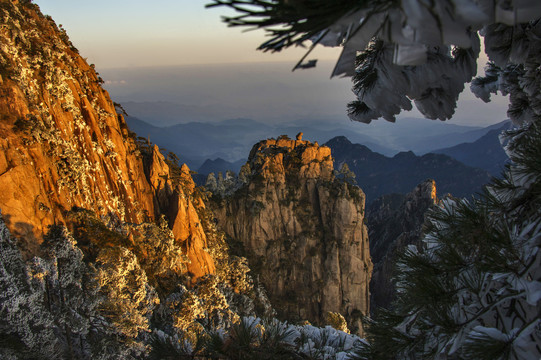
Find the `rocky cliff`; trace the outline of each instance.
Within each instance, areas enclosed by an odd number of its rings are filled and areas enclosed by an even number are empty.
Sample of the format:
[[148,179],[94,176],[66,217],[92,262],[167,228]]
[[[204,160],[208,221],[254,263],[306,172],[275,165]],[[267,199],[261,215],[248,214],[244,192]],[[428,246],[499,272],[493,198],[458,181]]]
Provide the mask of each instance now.
[[121,115],[117,115],[115,107],[108,94],[101,86],[102,81],[92,65],[88,65],[73,46],[62,28],[58,28],[51,19],[42,15],[37,6],[29,1],[0,0],[0,189],[0,207],[8,228],[20,241],[27,254],[34,255],[49,225],[68,223],[67,212],[74,208],[88,209],[109,222],[110,227],[122,222],[137,223],[156,220],[165,214],[176,241],[182,245],[191,261],[188,269],[195,279],[213,271],[215,267],[212,259],[206,251],[207,241],[199,215],[204,207],[203,202],[194,197],[194,186],[186,166],[172,171],[157,147],[138,146]]
[[393,274],[397,258],[409,244],[419,244],[426,213],[429,208],[438,202],[436,195],[436,184],[434,180],[426,180],[420,184],[412,191],[406,195],[398,194],[385,195],[377,199],[368,207],[366,216],[370,242],[370,251],[374,265],[374,269],[370,285],[372,310],[379,307],[388,308],[395,294],[395,288],[393,280]]
[[209,186],[225,195],[215,197],[215,212],[219,226],[233,239],[241,243],[252,269],[267,290],[270,298],[280,317],[295,320],[308,320],[315,323],[322,323],[327,312],[338,312],[344,315],[352,329],[361,329],[360,318],[369,312],[369,293],[368,289],[372,268],[368,246],[367,230],[364,224],[364,194],[359,188],[336,178],[333,172],[333,161],[330,148],[301,139],[300,134],[295,141],[284,136],[259,142],[252,149],[247,162],[236,180],[227,175],[223,181],[230,186],[216,186],[216,180],[209,181]]

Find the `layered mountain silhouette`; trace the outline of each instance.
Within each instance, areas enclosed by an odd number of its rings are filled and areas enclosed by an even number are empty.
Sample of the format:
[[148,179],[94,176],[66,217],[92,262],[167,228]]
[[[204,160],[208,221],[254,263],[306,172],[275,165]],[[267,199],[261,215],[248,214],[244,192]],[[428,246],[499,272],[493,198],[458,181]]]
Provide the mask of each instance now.
[[490,131],[474,142],[464,143],[452,147],[431,151],[434,153],[447,155],[456,159],[469,166],[481,168],[488,171],[492,176],[500,176],[505,164],[509,159],[502,146],[499,137],[502,131],[510,129],[512,125],[511,121],[507,120],[491,127]]
[[[373,151],[388,156],[393,156],[402,151],[412,150],[417,154],[423,154],[435,149],[447,148],[460,144],[475,141],[496,127],[492,126],[484,128],[458,125],[442,122],[428,122],[422,119],[410,118],[399,119],[396,124],[381,122],[369,126],[331,119],[300,119],[295,121],[278,123],[263,123],[249,118],[240,118],[209,122],[185,122],[163,127],[154,125],[164,124],[153,119],[147,120],[145,111],[141,113],[142,117],[132,109],[126,108],[132,116],[128,116],[126,120],[131,130],[164,148],[177,154],[193,169],[198,169],[208,159],[214,160],[220,158],[229,162],[235,162],[246,158],[253,144],[262,138],[266,138],[270,135],[286,135],[293,137],[299,132],[303,132],[306,137],[323,144],[336,136],[346,135],[351,142],[365,145]],[[171,116],[172,110],[163,116]]]
[[206,175],[212,173],[216,174],[220,172],[224,174],[228,171],[232,171],[238,173],[241,167],[247,161],[244,159],[234,162],[230,162],[220,158],[213,159],[215,160],[207,159],[199,168],[197,172],[200,174]]
[[[411,152],[397,152],[380,144],[380,137],[387,133],[383,129],[367,134],[352,133],[338,127],[334,129],[325,129],[316,125],[305,130],[295,125],[263,124],[250,119],[233,119],[210,123],[186,123],[165,127],[156,127],[136,118],[128,117],[127,121],[131,129],[141,136],[149,139],[162,147],[179,155],[181,161],[186,163],[200,175],[194,178],[201,185],[209,173],[225,173],[228,169],[237,173],[248,154],[254,139],[259,139],[270,134],[288,134],[293,135],[302,130],[308,138],[323,140],[328,139],[331,134],[348,134],[349,139],[339,136],[330,139],[326,144],[332,148],[338,168],[346,162],[357,177],[357,183],[366,192],[368,203],[381,195],[392,193],[406,193],[421,182],[429,178],[436,179],[441,195],[448,192],[456,196],[468,196],[477,193],[491,176],[498,175],[507,158],[498,139],[498,134],[510,124],[504,122],[484,128],[463,127],[451,124],[432,124],[425,135],[423,149],[435,148],[437,144],[443,145],[452,144],[456,145],[419,156]],[[404,131],[413,132],[417,127],[416,119],[402,119]],[[389,141],[402,147],[408,144],[401,144],[395,129],[389,135]],[[447,129],[449,133],[444,134],[442,129]],[[355,142],[365,145],[353,144]]]
[[388,157],[372,151],[366,146],[353,143],[343,136],[339,136],[330,140],[325,145],[331,148],[333,156],[336,162],[335,167],[340,169],[343,164],[347,164],[356,177],[357,184],[362,188],[366,195],[368,204],[381,195],[393,193],[407,193],[418,184],[427,179],[434,179],[438,185],[439,194],[449,193],[460,198],[470,196],[481,190],[483,185],[489,181],[491,175],[485,170],[468,166],[446,155],[429,153],[418,157],[412,151],[399,153],[392,157]]

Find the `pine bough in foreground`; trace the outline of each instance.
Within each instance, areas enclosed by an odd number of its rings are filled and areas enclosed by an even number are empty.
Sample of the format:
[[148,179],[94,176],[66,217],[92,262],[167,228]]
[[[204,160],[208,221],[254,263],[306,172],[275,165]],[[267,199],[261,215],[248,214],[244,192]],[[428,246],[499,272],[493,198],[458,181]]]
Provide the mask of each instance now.
[[[480,34],[484,37],[486,54],[501,68],[508,66],[505,76],[493,77],[500,82],[490,84],[489,88],[481,89],[483,82],[474,84],[473,92],[487,100],[487,91],[499,90],[506,93],[519,80],[528,82],[528,74],[536,77],[541,29],[541,2],[537,0],[496,1],[492,0],[440,0],[436,1],[414,0],[333,0],[211,0],[209,7],[224,6],[234,9],[238,15],[223,17],[228,26],[241,26],[264,29],[270,38],[258,48],[264,51],[280,51],[292,46],[303,46],[307,41],[312,43],[309,52],[318,44],[343,47],[332,76],[352,76],[357,99],[349,104],[348,114],[352,120],[368,123],[380,117],[393,122],[402,110],[411,110],[414,105],[426,118],[446,120],[452,118],[459,95],[476,74],[480,50]],[[527,119],[531,112],[526,96],[512,96],[511,109]]]
[[399,264],[398,275],[399,298],[392,311],[381,311],[369,329],[370,357],[406,359],[424,357],[439,359],[541,359],[541,213],[541,131],[535,123],[524,129],[507,134],[512,137],[507,150],[513,162],[502,180],[494,180],[481,199],[465,200],[448,199],[430,214],[423,248],[410,247]]

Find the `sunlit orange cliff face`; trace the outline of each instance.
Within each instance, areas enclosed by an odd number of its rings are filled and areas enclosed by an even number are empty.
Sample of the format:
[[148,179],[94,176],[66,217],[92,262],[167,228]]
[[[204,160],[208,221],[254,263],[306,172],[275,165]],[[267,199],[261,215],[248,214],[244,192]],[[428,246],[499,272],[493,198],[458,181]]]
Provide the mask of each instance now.
[[129,131],[122,116],[118,115],[108,94],[101,86],[102,81],[92,65],[87,64],[70,42],[64,30],[58,28],[50,18],[43,17],[35,4],[7,0],[0,0],[0,12],[5,26],[0,27],[0,187],[0,208],[8,226],[28,255],[35,254],[49,225],[69,223],[66,213],[75,208],[89,209],[112,223],[151,221],[165,215],[177,242],[182,243],[190,260],[188,270],[196,279],[215,270],[214,262],[206,251],[207,237],[202,229],[200,216],[205,206],[194,193],[194,186],[186,166],[181,169],[181,181],[173,181],[174,175],[157,147],[150,148],[147,154],[142,154],[136,143],[134,134]]

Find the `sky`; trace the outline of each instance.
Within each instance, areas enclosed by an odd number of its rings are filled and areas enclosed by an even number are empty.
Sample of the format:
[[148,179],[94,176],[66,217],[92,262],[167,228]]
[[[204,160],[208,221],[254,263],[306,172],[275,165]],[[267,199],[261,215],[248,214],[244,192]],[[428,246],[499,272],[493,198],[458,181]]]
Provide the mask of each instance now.
[[[307,50],[295,47],[279,53],[264,53],[255,49],[266,39],[262,31],[243,31],[238,28],[228,28],[220,19],[222,15],[234,14],[224,7],[205,9],[206,0],[95,0],[91,1],[73,0],[35,0],[44,14],[51,15],[56,22],[63,25],[74,44],[89,63],[93,63],[106,82],[106,87],[116,102],[155,102],[166,101],[183,107],[190,106],[192,112],[201,111],[217,121],[237,117],[249,117],[259,121],[285,121],[316,116],[347,122],[346,104],[353,99],[350,79],[328,79],[341,49],[317,47],[309,57],[320,59],[316,70],[289,71]],[[499,96],[490,104],[481,103],[467,89],[461,96],[455,117],[449,121],[456,124],[486,126],[506,119],[507,100]],[[401,117],[423,117],[417,110],[402,113]],[[206,118],[198,112],[192,119]]]
[[[235,14],[224,7],[205,9],[206,0],[99,0],[86,1],[78,0],[36,0],[43,13],[51,15],[56,22],[63,25],[75,45],[88,60],[101,68],[140,67],[145,66],[167,66],[197,64],[215,64],[249,62],[270,62],[285,61],[296,62],[304,53],[303,49],[292,49],[285,52],[272,54],[254,50],[266,39],[262,31],[252,31],[246,32],[238,28],[228,28],[221,20],[221,15]],[[315,54],[320,59],[336,59],[340,49],[319,48]]]

